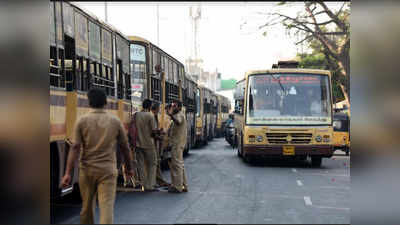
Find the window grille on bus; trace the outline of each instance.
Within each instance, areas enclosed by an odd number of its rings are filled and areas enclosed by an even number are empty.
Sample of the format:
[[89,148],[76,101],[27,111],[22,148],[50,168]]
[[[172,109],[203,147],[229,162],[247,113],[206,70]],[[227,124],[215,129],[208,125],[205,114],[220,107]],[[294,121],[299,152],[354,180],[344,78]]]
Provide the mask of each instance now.
[[56,87],[65,88],[65,67],[64,54],[64,50],[60,48],[60,49],[53,46],[51,46],[50,49],[49,69],[50,81],[50,86]]
[[160,79],[159,79],[155,77],[151,77],[151,97],[152,99],[160,102],[162,101],[161,96],[161,83]]

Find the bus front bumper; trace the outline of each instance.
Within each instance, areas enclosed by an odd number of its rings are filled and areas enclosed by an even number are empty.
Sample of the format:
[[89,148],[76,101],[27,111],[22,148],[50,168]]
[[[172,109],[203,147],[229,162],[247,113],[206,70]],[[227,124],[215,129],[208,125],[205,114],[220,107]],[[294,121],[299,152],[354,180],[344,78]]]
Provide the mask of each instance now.
[[283,155],[283,146],[281,145],[244,145],[243,148],[243,152],[245,155],[264,156],[285,156],[283,157],[290,156],[308,156],[306,155],[313,156],[319,156],[328,158],[333,156],[334,150],[334,145],[294,145],[294,155]]

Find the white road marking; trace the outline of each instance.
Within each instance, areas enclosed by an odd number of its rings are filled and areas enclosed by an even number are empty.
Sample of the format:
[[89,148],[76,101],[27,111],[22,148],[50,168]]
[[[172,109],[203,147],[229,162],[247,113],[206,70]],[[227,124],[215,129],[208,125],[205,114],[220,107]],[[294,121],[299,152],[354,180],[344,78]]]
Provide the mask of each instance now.
[[319,188],[328,189],[339,189],[346,190],[350,190],[350,187],[346,187],[334,186],[322,186]]
[[304,196],[304,198],[305,204],[311,206],[312,205],[311,198],[308,196]]
[[297,171],[297,170],[293,168],[292,169],[292,170],[295,174]]
[[350,211],[350,208],[340,207],[323,206],[319,206],[313,205],[313,207],[323,209],[332,209],[341,210],[345,210]]
[[297,180],[297,185],[299,186],[303,186],[303,183],[299,180]]
[[345,177],[350,177],[350,175],[344,174],[332,174],[316,173],[302,173],[300,174],[309,175],[315,175],[326,176],[330,176]]

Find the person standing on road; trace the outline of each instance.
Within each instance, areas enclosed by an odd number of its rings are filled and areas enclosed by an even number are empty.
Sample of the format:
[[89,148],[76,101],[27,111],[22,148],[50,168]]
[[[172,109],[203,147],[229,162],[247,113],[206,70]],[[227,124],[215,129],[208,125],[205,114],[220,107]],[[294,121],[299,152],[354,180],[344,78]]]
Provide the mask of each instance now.
[[75,125],[74,134],[74,143],[69,154],[64,177],[62,179],[62,186],[65,187],[69,186],[71,182],[71,174],[75,163],[80,155],[79,172],[79,184],[82,201],[82,207],[80,220],[82,224],[93,224],[96,200],[97,196],[100,210],[100,224],[112,224],[118,174],[116,154],[117,146],[119,146],[125,159],[127,177],[132,177],[133,173],[128,140],[125,130],[121,121],[114,115],[105,111],[104,107],[108,101],[105,92],[101,89],[90,89],[88,93],[89,104],[92,109],[92,111],[79,118]]
[[157,132],[157,125],[154,116],[150,111],[152,103],[150,99],[144,99],[142,107],[142,111],[135,114],[136,118],[137,135],[136,146],[136,152],[138,167],[140,178],[143,182],[144,187],[144,191],[159,191],[155,187],[156,179],[157,157],[155,145],[154,140],[155,135]]
[[156,179],[156,184],[160,187],[168,187],[169,183],[164,180],[162,176],[161,165],[161,157],[163,153],[162,145],[162,141],[165,134],[163,130],[163,128],[159,129],[159,125],[158,114],[160,110],[160,106],[158,102],[154,102],[151,108],[151,110],[154,115],[156,121],[157,127],[157,134],[156,134],[154,139],[157,156],[157,160]]
[[171,185],[167,192],[174,193],[188,192],[188,187],[184,167],[183,153],[186,142],[187,134],[187,128],[185,116],[182,111],[182,102],[178,101],[168,110],[168,114],[173,122],[171,129],[171,139],[169,140],[171,144],[171,162],[170,166],[171,174]]

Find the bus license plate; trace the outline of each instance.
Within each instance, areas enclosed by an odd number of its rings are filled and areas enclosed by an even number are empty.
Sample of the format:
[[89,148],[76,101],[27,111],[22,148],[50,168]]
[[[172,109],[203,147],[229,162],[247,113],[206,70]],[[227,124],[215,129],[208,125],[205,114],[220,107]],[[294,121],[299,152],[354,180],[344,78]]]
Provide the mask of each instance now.
[[283,155],[295,155],[295,147],[293,146],[283,146]]

